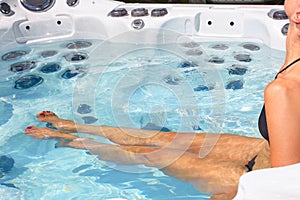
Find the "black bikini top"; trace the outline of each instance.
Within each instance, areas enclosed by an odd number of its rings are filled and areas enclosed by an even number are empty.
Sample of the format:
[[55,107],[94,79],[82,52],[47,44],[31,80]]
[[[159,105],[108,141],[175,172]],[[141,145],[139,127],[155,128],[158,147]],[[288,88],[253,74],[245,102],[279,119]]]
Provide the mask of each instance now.
[[[268,141],[269,141],[269,137],[267,123],[265,110],[265,106],[264,104],[258,120],[258,127],[261,134],[263,138],[264,138]],[[288,65],[286,67],[279,71],[275,77],[275,79],[276,79],[278,75],[299,61],[300,61],[300,58],[299,58],[295,60]]]

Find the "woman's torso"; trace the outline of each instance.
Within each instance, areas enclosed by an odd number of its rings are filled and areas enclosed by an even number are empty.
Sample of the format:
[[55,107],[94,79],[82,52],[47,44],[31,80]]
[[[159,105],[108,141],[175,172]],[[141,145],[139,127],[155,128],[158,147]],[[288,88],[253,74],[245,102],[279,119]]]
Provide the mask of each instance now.
[[[258,121],[258,127],[261,134],[263,138],[265,138],[268,142],[269,140],[269,136],[267,122],[266,115],[265,106],[264,104],[260,114]],[[276,80],[277,76],[292,66],[296,63],[300,61],[300,58],[299,58],[295,60],[279,71],[275,77]]]

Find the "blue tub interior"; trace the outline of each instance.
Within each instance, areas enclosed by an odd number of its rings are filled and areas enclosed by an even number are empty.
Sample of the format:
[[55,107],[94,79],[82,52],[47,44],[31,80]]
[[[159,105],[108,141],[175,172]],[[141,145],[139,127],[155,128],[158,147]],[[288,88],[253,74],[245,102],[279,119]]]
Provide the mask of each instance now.
[[[114,199],[208,199],[209,195],[197,191],[192,185],[165,175],[157,169],[143,166],[122,166],[100,160],[86,151],[66,148],[55,148],[56,141],[35,139],[25,135],[23,130],[30,125],[45,127],[49,125],[37,121],[34,115],[44,110],[50,110],[65,118],[74,120],[79,123],[128,127],[143,129],[159,129],[175,131],[200,133],[205,132],[230,133],[255,137],[260,137],[257,128],[257,118],[263,103],[263,89],[273,79],[284,58],[281,29],[287,21],[272,21],[272,27],[267,14],[269,8],[218,8],[167,5],[168,14],[162,18],[144,17],[145,27],[141,30],[133,30],[133,16],[127,15],[122,18],[114,18],[108,13],[115,8],[125,8],[132,11],[136,5],[106,1],[101,8],[93,1],[73,7],[57,2],[51,9],[41,14],[25,10],[18,1],[14,1],[14,14],[10,16],[0,15],[0,44],[0,156],[4,155],[14,160],[14,166],[7,171],[0,167],[0,185],[1,199]],[[236,32],[219,22],[225,13],[231,25]],[[202,22],[208,19],[223,29]],[[144,4],[149,10],[161,6]],[[110,142],[103,138],[94,137],[98,142]],[[260,15],[265,16],[260,22],[256,17]],[[257,30],[250,29],[253,24],[257,24]]]

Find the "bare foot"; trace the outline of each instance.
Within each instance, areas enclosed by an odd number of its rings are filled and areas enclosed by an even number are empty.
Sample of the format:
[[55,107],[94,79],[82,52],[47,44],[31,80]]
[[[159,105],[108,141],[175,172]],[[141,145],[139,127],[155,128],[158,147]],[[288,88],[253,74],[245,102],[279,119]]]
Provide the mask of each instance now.
[[42,122],[46,122],[51,123],[53,127],[57,128],[59,131],[64,132],[77,132],[76,126],[75,122],[71,121],[72,120],[67,120],[59,118],[56,114],[50,111],[42,111],[42,112],[37,114],[36,117]]
[[62,139],[71,140],[79,138],[75,136],[70,134],[64,133],[47,128],[39,128],[34,126],[30,126],[25,129],[25,134],[26,134],[35,138],[40,139],[52,139],[50,138]]

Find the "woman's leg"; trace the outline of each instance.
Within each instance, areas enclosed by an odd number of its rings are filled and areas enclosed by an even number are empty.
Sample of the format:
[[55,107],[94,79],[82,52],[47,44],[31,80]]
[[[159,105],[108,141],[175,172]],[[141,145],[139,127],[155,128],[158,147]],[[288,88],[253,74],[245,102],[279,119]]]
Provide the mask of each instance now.
[[173,132],[164,132],[147,130],[143,130],[127,128],[116,127],[102,126],[97,126],[81,124],[77,124],[71,120],[67,120],[59,118],[56,114],[50,111],[44,111],[36,115],[39,121],[46,122],[50,123],[61,132],[74,133],[78,132],[82,133],[86,133],[98,136],[104,137],[115,143],[119,144],[130,145],[138,145],[163,146],[167,144],[175,138],[176,134]]
[[86,138],[79,138],[75,136],[67,136],[68,134],[56,131],[46,128],[28,127],[25,131],[26,134],[39,139],[48,139],[53,138],[63,141],[59,144],[68,147],[88,150],[95,155],[97,155],[100,159],[117,163],[130,165],[143,164],[150,167],[154,167],[158,168],[168,175],[193,184],[199,190],[206,193],[213,194],[213,199],[232,199],[236,191],[239,178],[242,174],[246,172],[246,169],[241,162],[217,158],[212,155],[209,155],[204,158],[200,158],[195,154],[192,153],[179,151],[175,149],[161,148],[157,148],[142,146],[133,146],[115,145],[99,143],[93,141]]
[[[92,141],[83,141],[83,145],[92,153],[99,156],[99,159],[127,165],[138,164],[143,164],[150,167],[154,167],[159,169],[168,175],[186,182],[193,184],[196,188],[202,192],[214,195],[213,199],[223,199],[221,200],[231,199],[235,196],[240,176],[248,171],[242,162],[220,159],[211,156],[207,156],[204,158],[200,158],[194,154],[187,152],[182,152],[175,149],[159,148],[140,146],[131,146],[103,144],[96,143]],[[76,147],[78,144],[71,142],[67,145],[71,147]]]
[[115,143],[122,145],[149,146],[163,147],[171,149],[176,149],[182,151],[187,151],[201,157],[208,155],[221,159],[236,160],[247,164],[253,157],[257,155],[262,148],[267,145],[263,139],[227,134],[200,133],[202,134],[189,133],[163,132],[158,131],[144,130],[128,128],[113,127],[105,126],[96,126],[80,124],[75,124],[74,121],[62,119],[52,112],[48,111],[44,111],[36,115],[38,119],[43,122],[51,122],[58,130],[68,132],[78,132],[87,133],[104,137]]
[[25,133],[30,136],[34,137],[38,139],[52,139],[56,138],[60,139],[71,140],[77,139],[79,137],[70,134],[68,133],[61,132],[52,130],[48,128],[38,128],[34,126],[29,126],[25,129]]

